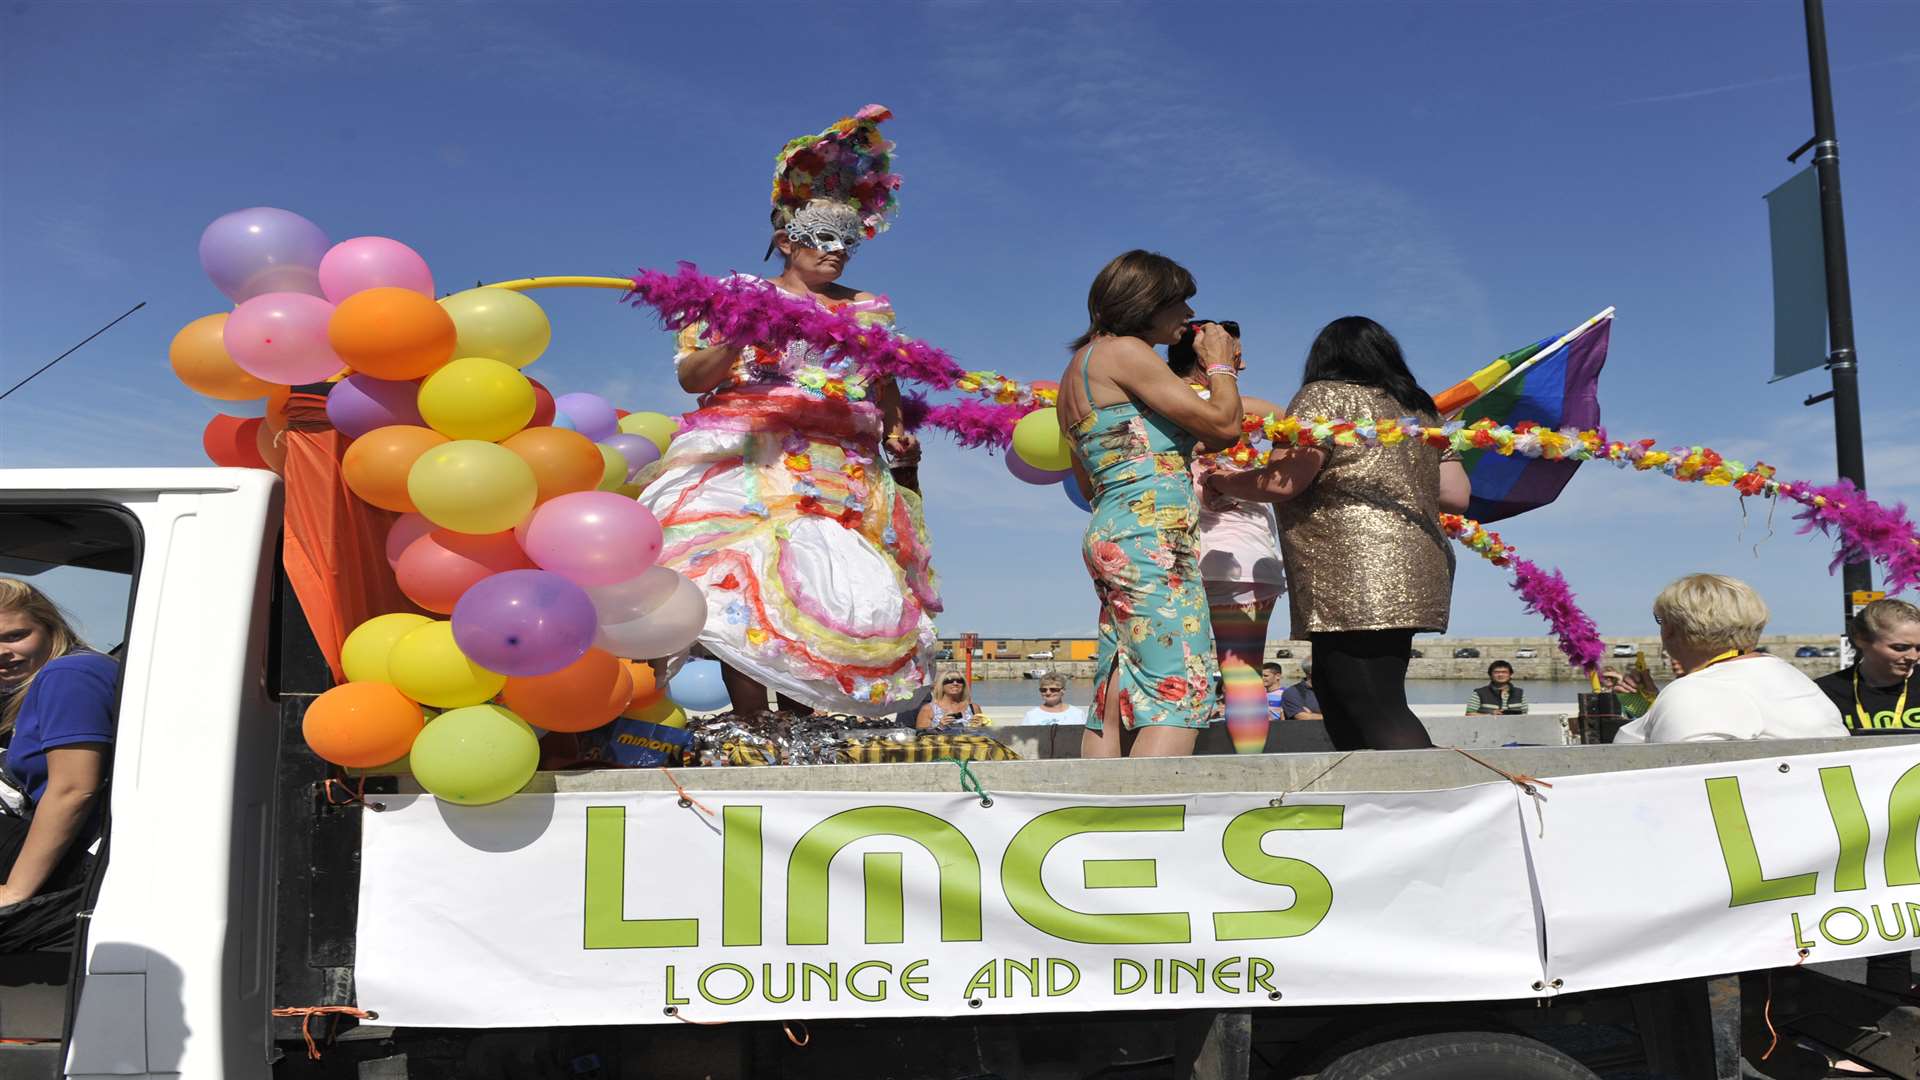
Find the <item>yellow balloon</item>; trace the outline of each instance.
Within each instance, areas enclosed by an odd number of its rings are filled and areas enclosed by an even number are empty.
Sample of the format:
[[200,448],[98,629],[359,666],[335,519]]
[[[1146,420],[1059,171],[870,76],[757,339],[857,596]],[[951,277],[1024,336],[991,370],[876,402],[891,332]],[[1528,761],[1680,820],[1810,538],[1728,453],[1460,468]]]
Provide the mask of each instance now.
[[498,705],[478,705],[446,712],[428,723],[416,740],[409,758],[414,777],[422,787],[440,799],[464,805],[481,805],[498,801],[518,792],[531,779],[539,764],[539,740],[531,728],[513,712]]
[[341,662],[347,680],[351,682],[377,682],[393,684],[389,669],[389,657],[394,646],[401,638],[432,621],[428,616],[411,613],[393,613],[374,617],[363,622],[348,635],[341,647]]
[[627,466],[625,458],[616,449],[603,445],[596,445],[603,459],[603,473],[597,489],[604,491],[614,491],[625,485]]
[[515,290],[481,287],[453,294],[439,301],[454,321],[458,333],[454,356],[491,358],[517,368],[525,367],[539,357],[550,344],[551,330],[549,320],[537,302]]
[[1013,449],[1026,463],[1034,468],[1051,472],[1063,471],[1072,468],[1071,448],[1063,432],[1059,429],[1057,411],[1053,408],[1043,408],[1030,413],[1016,423],[1013,434]]
[[649,722],[672,728],[685,728],[687,721],[687,715],[681,707],[662,694],[654,701],[642,707],[624,712],[622,717]]
[[619,419],[619,427],[622,432],[644,436],[654,442],[661,452],[665,453],[670,442],[678,430],[678,422],[672,418],[655,412],[635,412]]
[[469,660],[455,642],[451,621],[433,620],[410,632],[394,644],[388,658],[388,667],[394,686],[413,701],[443,709],[451,709],[480,704],[493,698],[505,686],[506,676],[488,670]]
[[450,438],[498,442],[524,429],[536,409],[536,394],[528,378],[508,364],[483,357],[466,357],[450,361],[422,381],[417,400],[421,414],[431,428]]
[[462,439],[438,445],[419,455],[407,476],[407,493],[419,512],[436,525],[461,533],[486,534],[503,532],[520,523],[534,507],[538,492],[536,477],[527,461],[511,450],[490,442]]

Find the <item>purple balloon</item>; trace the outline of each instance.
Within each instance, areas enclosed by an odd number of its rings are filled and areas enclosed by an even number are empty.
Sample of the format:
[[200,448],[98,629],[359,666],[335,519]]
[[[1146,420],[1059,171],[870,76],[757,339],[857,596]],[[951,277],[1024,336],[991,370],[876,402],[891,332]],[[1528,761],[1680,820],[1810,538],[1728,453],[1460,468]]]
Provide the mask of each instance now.
[[568,393],[556,397],[557,413],[569,419],[580,434],[597,443],[607,439],[618,432],[618,416],[613,406],[602,397],[589,393]]
[[207,226],[199,241],[199,257],[204,271],[218,288],[237,303],[268,293],[289,292],[323,296],[317,270],[330,245],[320,228],[297,213],[269,207],[256,207],[227,213]]
[[1063,477],[1071,476],[1071,471],[1049,471],[1037,469],[1020,458],[1018,454],[1010,450],[1003,455],[1009,472],[1017,478],[1027,483],[1037,485],[1050,485],[1060,483]]
[[326,413],[334,428],[350,438],[356,438],[379,427],[397,425],[426,426],[417,406],[418,384],[411,381],[378,380],[364,374],[353,374],[334,385],[327,397]]
[[631,483],[641,470],[659,460],[661,455],[658,447],[652,440],[640,435],[619,433],[600,441],[600,445],[606,446],[621,454],[628,466],[627,479]]
[[471,586],[458,600],[451,616],[454,639],[466,657],[488,670],[511,676],[532,676],[552,673],[576,661],[591,647],[597,630],[597,612],[584,589],[558,574],[540,570],[514,570],[492,575]]

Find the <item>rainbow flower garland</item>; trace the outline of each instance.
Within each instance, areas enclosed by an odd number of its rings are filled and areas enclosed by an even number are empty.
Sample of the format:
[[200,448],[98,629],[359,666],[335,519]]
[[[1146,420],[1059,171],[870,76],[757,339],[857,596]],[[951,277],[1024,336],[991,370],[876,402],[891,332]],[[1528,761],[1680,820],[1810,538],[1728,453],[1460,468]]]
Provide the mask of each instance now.
[[[1656,449],[1656,440],[1613,441],[1600,430],[1553,429],[1527,423],[1506,426],[1487,421],[1426,425],[1414,417],[1361,420],[1248,416],[1242,426],[1248,437],[1222,454],[1239,466],[1256,469],[1268,463],[1272,451],[1256,449],[1251,439],[1263,438],[1276,449],[1383,446],[1414,440],[1437,448],[1572,461],[1606,460],[1621,468],[1661,472],[1679,481],[1730,487],[1744,496],[1784,497],[1803,505],[1801,533],[1819,529],[1839,545],[1835,563],[1871,561],[1883,567],[1889,594],[1920,584],[1920,537],[1903,506],[1884,508],[1846,482],[1823,486],[1778,481],[1773,467],[1757,462],[1750,467],[1702,446]],[[683,261],[674,275],[642,269],[631,280],[630,303],[655,309],[671,330],[704,321],[718,338],[782,345],[798,340],[851,359],[861,373],[973,394],[984,400],[935,405],[909,395],[906,412],[911,427],[930,426],[953,433],[965,446],[1010,446],[1012,427],[1023,415],[1049,403],[1053,391],[987,371],[967,371],[941,349],[789,296],[757,278],[710,278]]]
[[1448,535],[1495,566],[1513,570],[1513,587],[1520,595],[1527,610],[1546,618],[1559,648],[1573,666],[1587,672],[1598,671],[1607,650],[1592,619],[1578,605],[1570,587],[1557,569],[1547,571],[1529,560],[1517,557],[1512,546],[1504,542],[1498,533],[1487,530],[1480,522],[1454,514],[1441,514],[1440,525]]

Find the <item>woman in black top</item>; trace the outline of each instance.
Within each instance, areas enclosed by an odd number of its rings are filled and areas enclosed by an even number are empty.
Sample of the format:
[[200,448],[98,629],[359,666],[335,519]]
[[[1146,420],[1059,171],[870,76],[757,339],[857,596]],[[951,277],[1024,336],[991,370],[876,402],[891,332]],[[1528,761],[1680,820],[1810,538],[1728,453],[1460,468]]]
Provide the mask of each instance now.
[[1839,709],[1847,726],[1855,733],[1883,730],[1920,729],[1920,698],[1914,674],[1920,663],[1920,607],[1897,599],[1881,599],[1862,607],[1849,623],[1849,636],[1859,657],[1854,665],[1814,680]]

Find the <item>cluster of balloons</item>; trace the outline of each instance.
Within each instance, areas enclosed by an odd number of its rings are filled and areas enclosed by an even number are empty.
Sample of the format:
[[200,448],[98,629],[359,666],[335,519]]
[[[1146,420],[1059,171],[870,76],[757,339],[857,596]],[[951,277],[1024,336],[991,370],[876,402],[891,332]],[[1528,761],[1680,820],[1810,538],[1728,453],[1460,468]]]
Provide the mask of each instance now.
[[[1072,472],[1071,445],[1059,427],[1057,409],[1049,407],[1035,410],[1019,420],[1014,427],[1011,450],[1004,457],[1011,474],[1024,482],[1037,485],[1060,485],[1072,504],[1084,511],[1091,509]],[[1037,381],[1034,387],[1058,390],[1057,384],[1049,381]]]
[[[513,290],[481,287],[437,299],[426,260],[396,239],[363,236],[332,245],[316,225],[289,211],[261,207],[227,214],[206,227],[198,251],[207,276],[238,306],[193,321],[175,337],[170,353],[175,372],[192,389],[223,401],[266,399],[266,416],[214,418],[203,441],[216,464],[278,467],[285,405],[293,385],[328,381],[327,418],[350,442],[341,465],[346,484],[363,501],[398,514],[385,551],[402,592],[424,612],[381,615],[355,629],[342,650],[347,681],[316,700],[307,717],[308,744],[324,759],[349,768],[382,769],[403,758],[426,790],[455,802],[485,804],[520,790],[538,762],[536,731],[589,731],[625,714],[657,722],[684,715],[642,662],[685,650],[703,628],[707,606],[696,585],[656,562],[663,542],[659,522],[636,500],[638,474],[659,459],[678,426],[661,413],[625,413],[594,393],[553,394],[521,372],[550,345],[551,326],[537,302]],[[681,671],[688,708],[725,707],[718,666]]]

